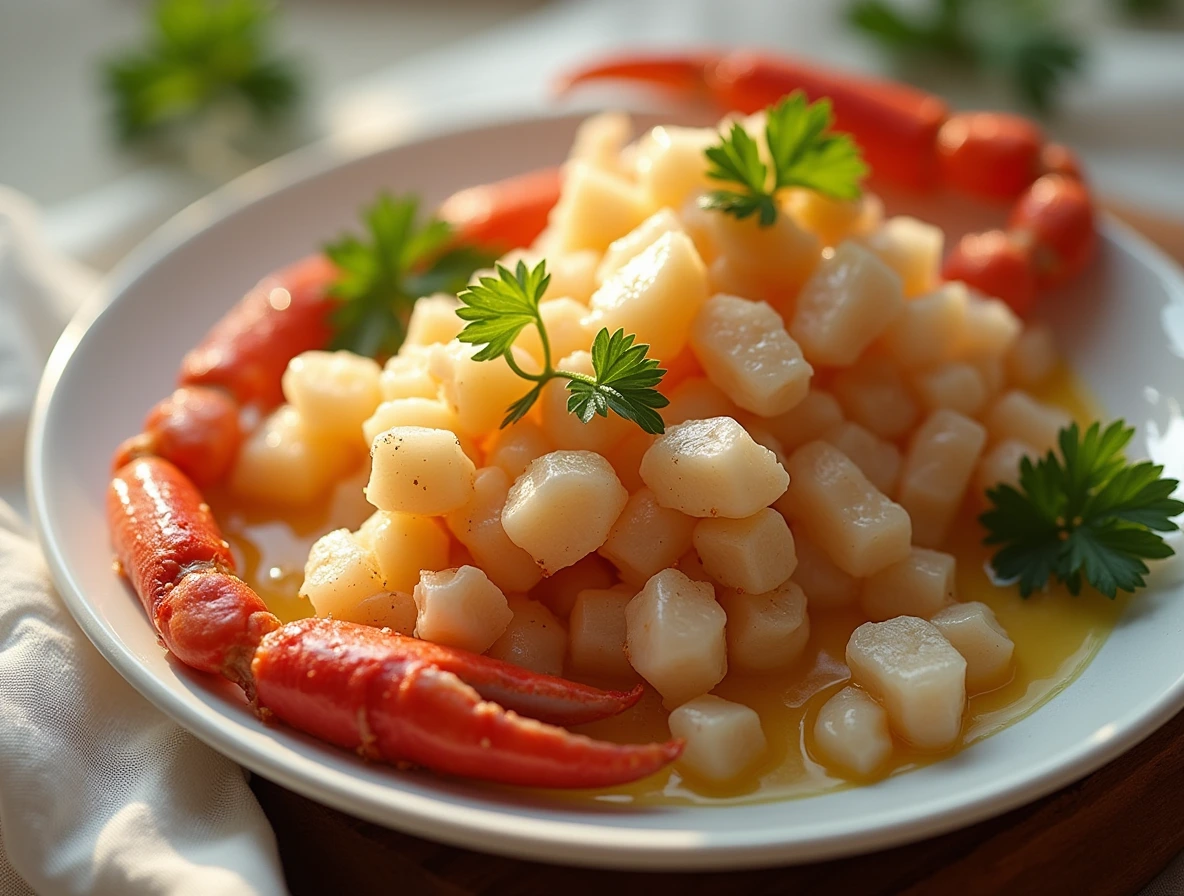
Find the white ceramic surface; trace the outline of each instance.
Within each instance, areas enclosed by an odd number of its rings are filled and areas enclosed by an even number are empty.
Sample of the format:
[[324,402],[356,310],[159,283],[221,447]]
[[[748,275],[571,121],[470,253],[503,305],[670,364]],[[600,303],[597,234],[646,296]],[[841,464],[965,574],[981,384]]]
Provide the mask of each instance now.
[[[109,280],[110,305],[93,307],[70,325],[48,364],[32,425],[28,456],[29,494],[40,538],[61,593],[80,624],[112,664],[153,703],[217,749],[273,780],[348,812],[406,831],[478,849],[552,861],[619,867],[680,869],[738,867],[821,859],[900,843],[960,826],[1023,803],[1078,778],[1135,744],[1184,705],[1184,601],[1179,586],[1140,595],[1091,665],[1067,689],[1027,719],[943,762],[875,784],[803,800],[731,807],[640,810],[608,805],[586,806],[378,767],[282,728],[263,727],[232,689],[168,660],[133,596],[113,574],[102,506],[112,448],[139,426],[144,410],[169,389],[181,354],[262,274],[309,251],[353,222],[356,209],[381,186],[419,192],[429,205],[457,188],[554,162],[563,157],[577,121],[569,117],[495,125],[406,145],[331,166],[315,153],[265,168],[184,212],[133,255]],[[1134,452],[1149,450],[1178,471],[1184,461],[1176,400],[1184,389],[1184,278],[1179,270],[1131,232],[1107,220],[1099,263],[1062,301],[1049,303],[1071,360],[1109,412],[1141,425]]]

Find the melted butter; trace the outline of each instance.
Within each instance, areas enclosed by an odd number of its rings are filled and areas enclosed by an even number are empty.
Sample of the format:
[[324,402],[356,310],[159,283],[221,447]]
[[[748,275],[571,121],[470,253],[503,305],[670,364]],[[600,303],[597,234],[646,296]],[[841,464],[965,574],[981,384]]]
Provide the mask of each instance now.
[[[813,756],[811,731],[820,705],[849,681],[844,659],[846,642],[863,619],[855,611],[811,615],[811,639],[800,661],[786,670],[760,676],[731,674],[712,692],[757,710],[770,747],[760,764],[742,777],[723,786],[692,779],[673,767],[632,785],[595,791],[550,794],[560,800],[645,806],[703,804],[719,805],[804,797],[860,783],[832,775]],[[981,544],[982,531],[975,519],[979,507],[968,501],[946,548],[958,559],[958,599],[989,604],[1016,645],[1012,680],[995,690],[970,697],[960,740],[951,750],[924,754],[897,740],[892,760],[881,776],[898,774],[944,758],[1030,714],[1068,685],[1089,663],[1119,618],[1125,603],[1087,594],[1074,598],[1059,588],[1022,600],[1015,588],[995,586],[984,569],[989,553]],[[298,592],[309,547],[321,534],[338,527],[356,528],[371,510],[361,498],[362,471],[358,471],[319,506],[296,511],[242,505],[224,494],[211,494],[210,501],[245,577],[284,621],[311,615],[311,606]],[[654,690],[649,689],[641,702],[625,714],[578,728],[582,733],[617,742],[661,741],[669,737],[667,714]],[[1035,396],[1066,408],[1079,420],[1094,420],[1098,415],[1069,372],[1060,370]]]

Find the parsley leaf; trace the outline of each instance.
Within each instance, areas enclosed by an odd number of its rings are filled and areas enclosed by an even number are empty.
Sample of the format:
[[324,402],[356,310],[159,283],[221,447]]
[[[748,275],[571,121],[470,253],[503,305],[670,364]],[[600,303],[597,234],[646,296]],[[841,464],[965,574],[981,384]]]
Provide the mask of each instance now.
[[1145,586],[1146,560],[1168,557],[1174,553],[1157,533],[1174,531],[1179,527],[1172,518],[1184,512],[1184,503],[1171,497],[1180,483],[1162,476],[1163,467],[1147,461],[1128,464],[1121,454],[1135,432],[1119,419],[1104,430],[1095,422],[1082,434],[1075,423],[1059,433],[1060,457],[1052,451],[1034,462],[1028,458],[1021,460],[1019,488],[1004,484],[988,490],[987,496],[993,506],[979,517],[987,531],[986,544],[1002,546],[990,562],[1000,578],[1016,580],[1024,597],[1055,579],[1077,595],[1086,581],[1108,597]]
[[461,319],[469,322],[458,337],[462,342],[483,346],[472,358],[479,361],[491,360],[509,354],[513,343],[524,328],[532,324],[541,325],[539,303],[550,281],[543,261],[532,270],[520,259],[513,274],[499,263],[495,268],[496,277],[483,277],[458,296],[464,305],[456,310]]
[[569,379],[567,388],[571,393],[567,405],[569,412],[576,414],[585,423],[590,422],[594,415],[607,417],[609,410],[636,423],[647,433],[660,434],[664,431],[664,422],[655,409],[667,406],[670,401],[655,389],[666,372],[658,360],[647,357],[648,345],[634,345],[635,338],[619,329],[610,336],[607,328],[602,328],[595,337],[592,347],[593,378],[583,375]]
[[262,0],[158,0],[154,8],[151,29],[144,48],[126,51],[103,64],[106,85],[112,101],[114,122],[120,138],[127,143],[140,142],[202,116],[224,101],[239,101],[262,122],[274,119],[290,110],[301,93],[295,65],[289,60],[271,55],[268,34],[273,8]]
[[[503,358],[515,374],[535,385],[509,407],[501,426],[512,425],[528,413],[541,394],[544,386],[553,379],[567,379],[566,388],[571,392],[566,407],[586,424],[597,415],[607,417],[610,411],[637,424],[648,433],[659,434],[664,431],[663,421],[654,409],[666,406],[669,401],[656,389],[665,373],[656,359],[647,358],[648,345],[635,345],[635,337],[619,330],[611,336],[603,327],[595,337],[592,348],[593,375],[553,368],[550,344],[539,306],[550,280],[543,260],[531,270],[521,259],[513,271],[499,264],[495,268],[496,277],[484,277],[457,295],[463,306],[457,309],[458,316],[467,322],[457,339],[480,348],[472,357],[479,362]],[[513,357],[513,344],[523,329],[532,325],[538,330],[544,357],[543,370],[536,375],[522,370]]]
[[859,181],[869,172],[857,146],[849,135],[832,133],[833,111],[828,98],[809,104],[801,91],[795,91],[768,110],[764,136],[771,164],[773,182],[769,184],[769,167],[762,161],[758,144],[738,122],[718,145],[707,148],[705,154],[710,164],[707,173],[711,179],[738,185],[741,189],[720,189],[709,192],[702,200],[703,207],[720,210],[741,219],[756,215],[762,227],[773,225],[777,214],[776,191],[793,186],[805,187],[835,198],[852,199],[860,195]]
[[366,356],[393,355],[404,340],[411,311],[417,298],[437,292],[454,293],[465,286],[474,271],[491,263],[491,257],[469,246],[447,248],[454,236],[451,226],[434,218],[418,226],[418,200],[412,196],[395,198],[383,192],[362,214],[366,232],[363,236],[348,234],[323,249],[340,271],[328,292],[337,302],[332,318],[335,333],[331,348],[347,349]]

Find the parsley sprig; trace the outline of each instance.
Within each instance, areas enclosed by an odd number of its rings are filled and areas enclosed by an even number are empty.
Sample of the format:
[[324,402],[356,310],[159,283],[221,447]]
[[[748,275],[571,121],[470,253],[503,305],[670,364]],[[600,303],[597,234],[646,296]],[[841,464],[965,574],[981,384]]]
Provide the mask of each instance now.
[[268,31],[272,23],[272,6],[262,0],[158,0],[154,7],[150,31],[144,47],[124,52],[104,63],[104,76],[113,104],[113,116],[120,139],[128,143],[139,142],[196,119],[226,100],[242,102],[259,121],[268,122],[291,110],[300,93],[300,86],[294,62],[271,53]]
[[757,215],[761,226],[772,226],[777,216],[776,192],[783,188],[797,186],[809,188],[834,198],[853,199],[860,195],[859,181],[869,172],[857,145],[849,135],[831,132],[833,114],[830,99],[824,98],[809,104],[801,91],[795,91],[768,110],[764,135],[772,170],[762,161],[758,144],[740,123],[734,123],[720,143],[704,150],[709,161],[708,178],[733,184],[737,187],[713,190],[703,197],[703,207],[717,209],[741,219]]
[[1072,595],[1080,592],[1085,581],[1112,599],[1119,590],[1130,592],[1145,585],[1146,560],[1169,557],[1174,553],[1158,533],[1178,530],[1172,518],[1184,512],[1184,503],[1171,497],[1179,483],[1175,479],[1162,478],[1163,467],[1147,461],[1128,464],[1121,453],[1135,432],[1120,419],[1103,430],[1096,421],[1082,434],[1075,423],[1059,433],[1060,457],[1051,451],[1035,462],[1026,457],[1021,461],[1019,489],[1005,483],[988,490],[987,497],[993,506],[979,517],[988,532],[985,544],[1002,546],[990,561],[1000,578],[1017,581],[1023,597],[1046,585],[1050,578],[1064,583]]
[[[669,400],[656,389],[665,373],[658,360],[647,357],[648,345],[635,344],[635,337],[620,330],[610,335],[606,327],[597,332],[591,351],[593,375],[553,368],[550,342],[538,305],[551,279],[542,260],[531,269],[520,259],[513,271],[498,263],[495,277],[484,277],[457,296],[462,304],[456,314],[468,323],[458,336],[459,341],[480,347],[472,359],[483,362],[503,357],[513,372],[534,385],[523,397],[511,404],[501,425],[505,427],[521,419],[537,401],[545,385],[553,379],[566,379],[569,395],[566,408],[587,424],[597,415],[607,417],[610,411],[639,425],[646,433],[664,433],[664,424],[656,409],[666,406]],[[515,361],[512,346],[522,330],[533,325],[539,334],[543,355],[543,370],[538,373],[525,372]]]
[[454,293],[463,288],[475,271],[492,263],[494,257],[470,246],[451,246],[455,235],[449,223],[433,218],[418,224],[418,200],[413,196],[394,197],[382,192],[373,204],[363,210],[364,235],[346,234],[323,250],[339,269],[339,276],[329,289],[329,295],[339,301],[332,318],[335,335],[331,348],[348,350],[370,357],[395,354],[406,336],[406,325],[417,298],[439,292]]

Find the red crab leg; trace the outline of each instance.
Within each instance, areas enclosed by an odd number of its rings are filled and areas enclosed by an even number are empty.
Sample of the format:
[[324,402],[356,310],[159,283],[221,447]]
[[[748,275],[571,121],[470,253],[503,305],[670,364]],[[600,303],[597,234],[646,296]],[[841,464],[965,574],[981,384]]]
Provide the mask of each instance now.
[[1082,183],[1080,164],[1070,149],[1046,141],[1043,132],[1030,120],[1004,112],[951,113],[939,98],[900,84],[828,70],[791,59],[738,50],[730,53],[640,54],[605,59],[577,69],[560,80],[561,92],[585,82],[608,79],[634,81],[712,102],[722,111],[752,112],[767,107],[796,89],[815,99],[825,96],[832,100],[837,128],[855,136],[876,176],[903,188],[919,191],[944,188],[985,199],[1015,200],[1008,230],[968,235],[953,249],[942,270],[945,278],[962,280],[981,291],[1004,299],[1021,313],[1029,307],[1039,290],[1059,285],[1078,275],[1093,257],[1096,241],[1092,199]]
[[484,185],[461,190],[442,203],[438,216],[452,224],[456,231],[458,241],[484,246],[504,251],[527,246],[535,240],[546,226],[549,214],[558,199],[562,181],[561,169],[547,168]]
[[615,715],[632,706],[641,698],[644,689],[640,684],[629,691],[606,691],[547,675],[536,673],[489,657],[412,638],[390,635],[394,645],[410,659],[426,662],[446,672],[454,674],[486,700],[498,703],[505,708],[554,725],[567,726],[578,725]]
[[361,755],[391,762],[413,762],[443,773],[519,785],[572,788],[612,786],[647,776],[679,757],[681,741],[640,745],[621,745],[596,741],[555,726],[522,717],[491,702],[483,702],[477,690],[429,659],[432,652],[413,649],[414,641],[369,627],[321,619],[308,619],[283,626],[263,639],[252,665],[260,706],[286,723],[332,743],[358,751]]
[[107,507],[108,524],[118,559],[167,648],[182,662],[198,670],[223,675],[251,692],[250,661],[262,636],[280,624],[256,593],[235,575],[234,559],[199,491],[181,471],[163,458],[136,458],[116,473],[108,490]]

